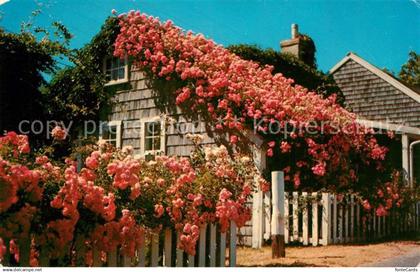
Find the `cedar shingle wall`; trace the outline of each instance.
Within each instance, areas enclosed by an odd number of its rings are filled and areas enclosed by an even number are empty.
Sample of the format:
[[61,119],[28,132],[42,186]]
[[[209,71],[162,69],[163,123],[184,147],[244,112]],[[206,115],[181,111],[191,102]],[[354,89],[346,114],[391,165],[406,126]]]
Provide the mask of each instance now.
[[345,96],[347,108],[355,113],[362,118],[375,121],[388,121],[399,124],[403,123],[408,126],[416,127],[420,127],[420,104],[365,68],[352,60],[349,60],[333,74],[336,81]]
[[[132,89],[118,92],[113,99],[115,103],[108,119],[110,121],[122,121],[122,146],[130,145],[133,146],[135,154],[139,154],[141,137],[140,122],[141,118],[149,118],[158,116],[162,113],[155,105],[152,91],[146,85],[146,81],[143,74],[133,66],[131,68],[130,80],[131,88]],[[185,135],[188,133],[201,133],[204,137],[203,144],[211,144],[215,141],[209,137],[205,131],[204,122],[190,122],[181,116],[174,116],[179,118],[179,122],[183,123],[179,127],[167,124],[166,135],[166,155],[173,155],[188,156],[192,150],[193,146],[190,140],[186,139]]]

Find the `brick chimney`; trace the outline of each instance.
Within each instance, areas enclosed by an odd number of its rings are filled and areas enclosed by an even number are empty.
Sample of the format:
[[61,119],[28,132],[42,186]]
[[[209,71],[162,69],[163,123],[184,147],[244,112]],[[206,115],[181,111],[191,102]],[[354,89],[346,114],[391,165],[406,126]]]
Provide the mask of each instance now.
[[296,24],[292,24],[291,27],[291,39],[283,41],[280,42],[281,51],[283,52],[287,52],[292,54],[299,58],[300,43],[298,25]]
[[316,63],[315,56],[316,49],[315,44],[311,38],[307,35],[299,33],[298,26],[297,24],[291,24],[291,39],[280,42],[281,52],[290,53],[298,58],[308,65],[312,67],[316,67]]

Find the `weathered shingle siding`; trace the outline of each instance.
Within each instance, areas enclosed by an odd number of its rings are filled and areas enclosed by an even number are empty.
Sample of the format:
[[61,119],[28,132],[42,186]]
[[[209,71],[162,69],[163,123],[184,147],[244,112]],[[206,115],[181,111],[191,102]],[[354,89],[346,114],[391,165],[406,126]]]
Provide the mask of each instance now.
[[[154,98],[154,92],[147,87],[145,78],[142,72],[132,66],[130,73],[130,89],[118,92],[113,99],[114,104],[108,119],[110,121],[122,121],[122,138],[121,145],[125,146],[129,145],[133,146],[135,154],[139,154],[141,152],[140,148],[141,138],[140,120],[144,118],[150,118],[158,116],[162,113],[155,105]],[[183,124],[179,126],[167,124],[165,139],[165,151],[167,155],[171,155],[188,156],[193,148],[192,142],[186,138],[186,133],[198,133],[204,136],[203,144],[211,144],[215,141],[207,135],[203,122],[192,122],[187,120],[179,114],[171,116],[178,120],[177,124]]]
[[414,127],[420,127],[420,104],[413,99],[397,89],[393,86],[361,65],[350,59],[333,74],[334,78],[344,94],[346,101],[346,107],[362,118],[375,121],[388,121],[394,123],[403,124]]

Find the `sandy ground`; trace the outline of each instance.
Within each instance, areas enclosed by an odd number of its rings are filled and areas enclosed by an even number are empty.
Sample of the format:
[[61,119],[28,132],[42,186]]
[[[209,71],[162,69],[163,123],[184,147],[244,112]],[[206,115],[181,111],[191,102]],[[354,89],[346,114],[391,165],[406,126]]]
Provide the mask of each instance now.
[[361,245],[338,245],[311,247],[304,247],[292,246],[286,247],[286,258],[271,259],[271,247],[265,247],[261,249],[242,248],[238,248],[237,257],[237,262],[238,266],[320,266],[345,267],[362,266],[380,262],[380,261],[418,250],[420,251],[420,241],[399,241],[395,242],[388,242],[375,244]]

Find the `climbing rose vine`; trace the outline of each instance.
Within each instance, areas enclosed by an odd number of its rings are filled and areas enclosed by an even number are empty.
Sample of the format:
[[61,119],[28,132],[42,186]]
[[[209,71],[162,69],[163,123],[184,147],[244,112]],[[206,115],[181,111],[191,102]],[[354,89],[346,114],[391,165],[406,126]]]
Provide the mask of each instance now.
[[[156,18],[134,11],[119,16],[120,32],[115,42],[114,56],[122,58],[128,55],[134,60],[134,64],[144,71],[155,82],[172,82],[177,88],[162,88],[160,97],[175,97],[175,103],[188,115],[198,114],[218,132],[230,134],[230,143],[238,148],[249,146],[244,130],[253,130],[264,138],[267,155],[280,164],[285,172],[287,181],[293,181],[295,187],[299,187],[303,181],[317,181],[335,188],[354,183],[363,169],[381,171],[387,148],[379,145],[373,134],[373,130],[359,125],[354,114],[350,113],[335,102],[335,95],[326,99],[300,86],[292,86],[293,80],[272,72],[272,67],[260,67],[257,63],[244,60],[204,36],[186,32],[175,26],[171,21],[161,22]],[[283,132],[272,132],[275,123],[275,128]],[[317,185],[311,184],[312,188],[317,189]]]

